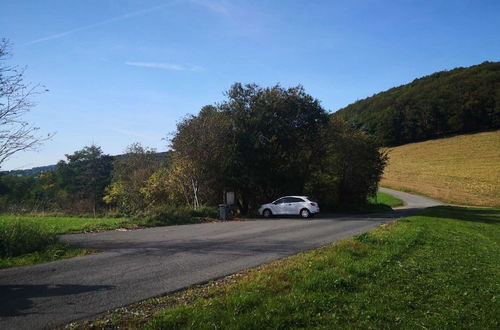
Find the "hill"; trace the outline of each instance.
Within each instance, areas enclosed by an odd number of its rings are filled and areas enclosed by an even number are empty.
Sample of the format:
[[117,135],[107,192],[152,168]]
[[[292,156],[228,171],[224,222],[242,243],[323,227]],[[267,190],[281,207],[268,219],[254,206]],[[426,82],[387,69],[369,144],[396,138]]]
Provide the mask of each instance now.
[[465,133],[485,131],[500,128],[500,62],[484,62],[484,63],[466,68],[458,68],[448,71],[441,71],[415,80],[411,83],[390,89],[354,103],[338,111],[333,115],[343,118],[355,126],[363,129],[374,136],[381,145],[390,146],[402,145],[407,143]]
[[36,176],[43,173],[50,172],[55,170],[57,165],[53,164],[55,165],[50,165],[31,168],[32,169],[16,170],[4,171],[0,171],[0,175],[11,175],[32,176]]
[[487,206],[500,206],[500,130],[496,131],[464,135],[410,144],[388,149],[390,159],[383,176],[381,184],[393,188],[418,192],[446,202],[468,205]]

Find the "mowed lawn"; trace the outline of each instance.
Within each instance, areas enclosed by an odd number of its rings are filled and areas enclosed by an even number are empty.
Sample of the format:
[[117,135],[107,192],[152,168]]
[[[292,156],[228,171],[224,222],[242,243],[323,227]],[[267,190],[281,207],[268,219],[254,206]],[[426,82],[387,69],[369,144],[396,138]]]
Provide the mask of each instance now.
[[96,320],[73,324],[73,328],[110,328],[114,327],[158,329],[279,329],[302,328],[341,329],[381,329],[385,328],[404,329],[500,329],[500,209],[479,209],[452,207],[436,207],[428,209],[419,215],[402,219],[349,239],[272,263],[170,296],[156,298],[110,312]]
[[409,144],[389,149],[389,164],[385,170],[381,185],[397,189],[418,192],[446,202],[465,205],[488,206],[500,206],[500,131],[463,135],[454,137]]

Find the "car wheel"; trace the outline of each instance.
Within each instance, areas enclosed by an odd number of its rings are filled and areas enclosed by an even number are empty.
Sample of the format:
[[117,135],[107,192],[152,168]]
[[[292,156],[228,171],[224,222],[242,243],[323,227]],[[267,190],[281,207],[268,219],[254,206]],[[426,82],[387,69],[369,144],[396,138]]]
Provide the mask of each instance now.
[[263,216],[266,218],[270,218],[272,216],[272,212],[268,209],[265,209],[263,212]]
[[308,209],[302,209],[300,212],[300,216],[303,218],[309,218],[311,215]]

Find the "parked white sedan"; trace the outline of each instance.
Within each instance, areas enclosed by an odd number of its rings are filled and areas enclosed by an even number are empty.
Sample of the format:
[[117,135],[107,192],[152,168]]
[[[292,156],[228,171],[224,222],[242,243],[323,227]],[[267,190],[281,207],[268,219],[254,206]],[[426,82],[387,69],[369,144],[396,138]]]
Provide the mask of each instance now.
[[320,212],[317,202],[312,201],[306,196],[286,196],[278,199],[271,203],[261,205],[258,210],[259,214],[267,218],[276,215],[298,215],[304,218],[308,218]]

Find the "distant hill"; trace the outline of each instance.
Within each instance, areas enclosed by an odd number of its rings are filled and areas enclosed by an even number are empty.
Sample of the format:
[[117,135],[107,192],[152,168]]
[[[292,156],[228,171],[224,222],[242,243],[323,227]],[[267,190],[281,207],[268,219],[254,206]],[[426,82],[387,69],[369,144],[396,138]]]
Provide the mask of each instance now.
[[459,204],[485,206],[500,206],[500,130],[492,132],[485,132],[473,134],[460,135],[452,137],[408,144],[389,149],[389,163],[384,172],[381,184],[401,190],[416,191],[443,201]]
[[373,135],[381,145],[392,146],[418,141],[464,133],[500,129],[500,62],[484,62],[484,63],[466,68],[457,68],[452,70],[438,72],[415,80],[411,83],[390,89],[354,103],[336,112],[332,116],[338,116]]
[[49,172],[55,170],[55,169],[57,165],[46,165],[48,166],[33,167],[35,168],[21,170],[1,171],[0,170],[0,175],[13,175],[30,176],[34,176],[38,175],[42,173]]
[[[36,167],[30,169],[18,170],[4,171],[0,171],[0,175],[9,175],[32,176],[36,176],[42,173],[53,171],[57,168],[57,164],[52,164],[54,165],[51,165]],[[169,152],[160,152],[155,154],[159,158],[163,158],[168,160]],[[127,156],[124,154],[120,154],[122,155],[118,155],[112,156],[114,159],[118,159]]]

